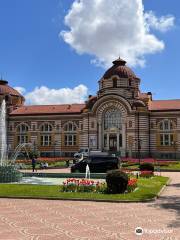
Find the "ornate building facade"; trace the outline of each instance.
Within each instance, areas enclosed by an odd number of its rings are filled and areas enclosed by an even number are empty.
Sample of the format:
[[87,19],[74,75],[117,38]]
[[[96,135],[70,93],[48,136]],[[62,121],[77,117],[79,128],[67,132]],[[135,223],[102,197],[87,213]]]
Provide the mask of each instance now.
[[113,66],[105,72],[103,76],[99,81],[99,89],[96,96],[90,96],[84,104],[46,105],[36,105],[34,106],[24,105],[25,98],[14,89],[9,86],[7,81],[0,80],[0,103],[4,98],[7,104],[8,146],[10,153],[14,150],[19,143],[30,142],[41,152],[41,156],[70,156],[81,148],[88,148],[96,150],[115,152],[119,152],[123,156],[135,157],[139,156],[143,157],[174,158],[180,158],[180,100],[153,100],[151,92],[145,93],[141,93],[140,88],[140,80],[129,67],[126,66],[126,61],[119,58],[113,62]]

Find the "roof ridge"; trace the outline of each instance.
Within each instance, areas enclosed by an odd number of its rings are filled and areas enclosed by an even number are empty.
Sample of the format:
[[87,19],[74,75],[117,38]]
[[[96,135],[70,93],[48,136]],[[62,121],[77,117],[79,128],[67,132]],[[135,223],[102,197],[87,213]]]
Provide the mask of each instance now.
[[48,106],[49,107],[54,106],[52,107],[57,106],[62,106],[75,105],[85,105],[85,103],[77,103],[69,104],[71,103],[67,104],[69,103],[65,104],[53,104],[47,105],[49,104],[39,105],[34,105],[36,104],[32,105],[25,105],[21,107],[43,107],[43,106],[47,107]]
[[180,101],[180,99],[158,99],[160,100],[156,99],[158,100],[152,100],[152,102],[155,101]]

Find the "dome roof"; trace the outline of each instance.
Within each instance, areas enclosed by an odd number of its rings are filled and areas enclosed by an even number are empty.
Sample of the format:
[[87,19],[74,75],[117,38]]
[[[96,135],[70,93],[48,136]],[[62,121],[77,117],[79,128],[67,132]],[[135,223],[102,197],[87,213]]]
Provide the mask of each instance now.
[[134,78],[132,79],[136,78],[137,80],[137,76],[134,73],[130,68],[126,66],[126,61],[120,58],[116,59],[118,60],[113,61],[113,66],[106,71],[103,77],[105,79],[111,78],[113,75],[117,75],[121,78]]
[[23,97],[18,91],[8,85],[8,81],[4,80],[1,79],[0,82],[0,95],[7,95],[5,94],[9,95]]

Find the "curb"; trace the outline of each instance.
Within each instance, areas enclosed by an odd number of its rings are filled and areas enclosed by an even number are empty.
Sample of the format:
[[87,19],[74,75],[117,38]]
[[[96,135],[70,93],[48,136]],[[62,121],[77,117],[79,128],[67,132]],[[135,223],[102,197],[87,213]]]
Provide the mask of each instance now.
[[142,200],[112,200],[95,199],[91,199],[75,198],[53,198],[43,197],[45,198],[41,197],[27,197],[29,196],[25,197],[24,196],[20,197],[22,196],[17,197],[9,196],[5,197],[7,196],[0,196],[0,199],[6,198],[7,199],[22,199],[27,200],[25,199],[36,200],[50,200],[54,201],[52,200],[69,201],[80,201],[85,202],[83,201],[95,202],[118,203],[141,203],[152,202],[156,200],[157,196],[150,199]]
[[166,187],[169,186],[172,180],[170,177],[167,182],[162,188],[159,192],[156,197],[156,199],[160,198]]

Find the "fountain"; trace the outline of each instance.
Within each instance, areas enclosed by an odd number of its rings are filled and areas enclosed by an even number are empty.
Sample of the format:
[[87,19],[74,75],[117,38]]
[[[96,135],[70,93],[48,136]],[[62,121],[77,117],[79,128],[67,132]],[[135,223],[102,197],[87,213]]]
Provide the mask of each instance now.
[[90,179],[90,169],[88,164],[86,165],[86,169],[85,178],[88,179],[86,178]]
[[0,110],[0,147],[1,145],[0,150],[1,150],[0,153],[0,166],[2,166],[6,165],[7,161],[7,133],[6,128],[7,130],[6,125],[6,104],[5,100],[3,100]]
[[21,173],[16,170],[15,165],[14,165],[8,160],[7,147],[7,135],[6,116],[6,103],[4,99],[3,101],[0,108],[0,182],[6,183],[9,182],[15,182],[19,181],[21,177]]

